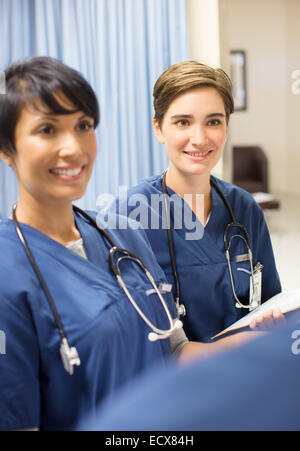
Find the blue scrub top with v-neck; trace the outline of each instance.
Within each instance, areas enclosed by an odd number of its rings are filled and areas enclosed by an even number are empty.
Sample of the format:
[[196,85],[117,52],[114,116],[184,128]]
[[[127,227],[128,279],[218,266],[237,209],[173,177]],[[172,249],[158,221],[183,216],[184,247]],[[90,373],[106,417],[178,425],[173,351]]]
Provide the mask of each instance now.
[[[175,259],[180,285],[180,302],[185,305],[187,315],[182,318],[186,334],[190,340],[208,342],[215,335],[249,312],[249,310],[236,308],[224,248],[224,232],[226,225],[232,221],[229,212],[220,196],[212,185],[212,209],[208,223],[204,228],[186,202],[171,189],[167,188],[168,193],[171,197],[170,212]],[[110,205],[110,211],[116,210],[139,222],[146,232],[158,262],[164,271],[168,281],[174,285],[174,281],[169,252],[167,230],[163,220],[164,210],[162,194],[161,176],[154,176],[144,180]],[[249,235],[252,249],[254,266],[259,262],[263,265],[262,276],[262,303],[282,290],[276,267],[269,233],[262,210],[250,194],[238,187],[214,177],[215,180],[228,200],[234,213],[236,220],[246,227]],[[245,254],[247,250],[244,241],[235,235],[241,234],[240,229],[230,229],[228,238],[231,242],[230,250],[231,262],[236,293],[243,304],[249,304],[250,261],[237,262],[236,257]],[[190,220],[186,221],[184,211]],[[194,236],[198,239],[186,239]],[[161,201],[157,202],[160,195]]]
[[[38,280],[17,235],[11,219],[0,222],[0,339],[5,337],[0,356],[0,430],[38,428],[45,430],[76,429],[79,421],[87,414],[93,414],[99,402],[111,394],[124,383],[147,369],[155,363],[168,361],[170,354],[170,339],[149,342],[148,333],[152,331],[139,316],[118,284],[110,269],[108,255],[110,247],[100,233],[81,214],[75,213],[76,224],[82,236],[88,261],[30,226],[21,223],[22,231],[52,296],[68,338],[69,346],[76,346],[81,362],[80,366],[74,368],[74,374],[70,375],[64,370],[59,351],[61,339],[53,314]],[[158,328],[169,329],[170,325],[160,301],[151,292],[152,286],[135,264],[128,260],[120,263],[123,279],[136,302],[149,320]],[[158,284],[165,281],[165,277],[155,258],[144,232],[128,229],[107,231],[118,246],[134,253],[142,259]],[[177,315],[171,293],[164,293],[173,318]]]

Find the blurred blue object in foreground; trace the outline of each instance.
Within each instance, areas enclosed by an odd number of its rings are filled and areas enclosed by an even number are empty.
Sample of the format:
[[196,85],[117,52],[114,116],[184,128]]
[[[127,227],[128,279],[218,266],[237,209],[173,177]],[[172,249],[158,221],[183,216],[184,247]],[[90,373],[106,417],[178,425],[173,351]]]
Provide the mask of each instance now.
[[112,399],[101,406],[97,420],[90,422],[87,418],[81,429],[112,431],[133,430],[137,431],[180,430],[300,430],[300,314],[298,310],[292,321],[282,328],[273,331],[244,345],[240,348],[202,360],[198,360],[188,365],[179,367],[172,365],[166,369],[153,369],[142,378],[137,379],[128,385]]

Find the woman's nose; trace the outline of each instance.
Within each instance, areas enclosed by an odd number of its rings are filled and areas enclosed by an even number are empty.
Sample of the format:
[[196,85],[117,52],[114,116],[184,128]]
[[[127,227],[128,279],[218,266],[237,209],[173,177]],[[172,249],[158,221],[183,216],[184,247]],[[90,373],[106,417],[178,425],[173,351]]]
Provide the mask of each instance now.
[[80,141],[76,135],[72,133],[67,133],[62,136],[60,141],[59,144],[59,151],[61,156],[64,156],[75,155],[81,152],[81,145]]
[[203,146],[208,144],[208,138],[205,127],[201,126],[202,125],[198,125],[194,127],[193,128],[191,137],[191,141],[192,145],[197,146]]

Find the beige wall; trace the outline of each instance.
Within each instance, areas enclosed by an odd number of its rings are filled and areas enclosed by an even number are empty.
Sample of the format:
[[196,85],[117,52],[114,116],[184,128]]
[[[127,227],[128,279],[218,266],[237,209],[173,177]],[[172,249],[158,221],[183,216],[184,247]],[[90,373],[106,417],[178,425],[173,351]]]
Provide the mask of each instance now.
[[287,181],[286,154],[286,103],[287,89],[285,39],[285,13],[284,0],[226,0],[228,11],[228,45],[230,49],[242,49],[246,51],[247,61],[247,86],[248,106],[246,111],[237,112],[232,116],[231,129],[232,144],[259,144],[265,151],[269,159],[270,186],[272,191],[285,191]]
[[[221,32],[219,22],[219,0],[186,0],[187,10],[187,16],[189,29],[190,57],[202,63],[216,67],[221,66]],[[223,177],[226,170],[226,155],[229,153],[225,151],[225,157],[218,164],[213,171],[216,176]]]
[[220,65],[220,38],[219,15],[219,0],[187,0],[187,15],[189,27],[190,52],[192,58],[200,61],[205,64],[216,66]]
[[232,145],[255,144],[262,146],[268,156],[270,169],[270,187],[273,192],[283,193],[300,194],[300,140],[300,127],[298,123],[300,116],[300,96],[292,93],[292,72],[300,67],[300,0],[218,0],[219,32],[213,29],[200,39],[206,40],[206,45],[199,50],[199,32],[196,24],[200,14],[205,14],[204,2],[209,0],[187,0],[189,26],[190,30],[191,57],[203,57],[210,52],[208,43],[212,43],[212,56],[216,50],[215,39],[220,39],[219,60],[224,69],[228,70],[228,55],[230,49],[244,49],[247,55],[247,85],[248,107],[246,111],[235,112],[231,119],[230,132]]
[[[286,0],[285,18],[286,40],[286,90],[287,94],[286,115],[286,123],[287,137],[286,153],[287,183],[288,191],[300,195],[300,77],[300,0]],[[299,70],[297,80],[292,78],[292,73]]]

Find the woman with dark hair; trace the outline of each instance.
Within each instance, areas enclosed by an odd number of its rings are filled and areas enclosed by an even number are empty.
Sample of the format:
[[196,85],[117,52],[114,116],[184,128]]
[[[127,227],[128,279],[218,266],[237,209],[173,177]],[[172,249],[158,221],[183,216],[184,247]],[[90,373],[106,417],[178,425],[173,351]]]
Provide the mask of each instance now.
[[[79,73],[54,59],[46,57],[34,57],[12,64],[6,71],[6,94],[0,97],[0,157],[15,170],[20,194],[11,218],[0,223],[0,329],[5,339],[5,353],[0,354],[0,429],[74,429],[84,413],[93,411],[100,400],[125,382],[155,363],[164,361],[183,346],[187,341],[182,329],[172,334],[182,323],[172,321],[176,317],[170,292],[165,294],[163,302],[153,291],[165,279],[142,230],[104,231],[95,221],[95,214],[88,215],[71,203],[83,195],[92,171],[97,149],[95,130],[99,121],[99,111],[97,99],[91,87]],[[136,262],[136,254],[150,270],[155,282],[150,282]],[[172,335],[178,337],[173,342],[168,338]],[[116,247],[128,250],[119,252]]]

